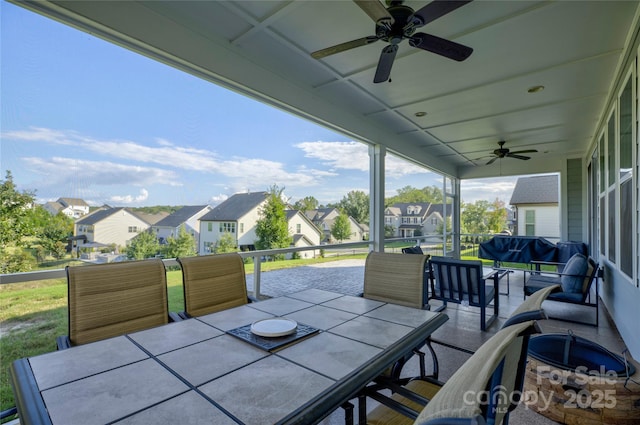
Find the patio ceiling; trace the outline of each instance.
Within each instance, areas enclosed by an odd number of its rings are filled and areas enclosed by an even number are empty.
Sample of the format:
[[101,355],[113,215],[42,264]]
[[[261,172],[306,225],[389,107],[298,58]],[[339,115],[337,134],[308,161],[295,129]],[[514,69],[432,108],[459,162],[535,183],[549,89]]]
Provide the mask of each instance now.
[[[473,54],[463,63],[410,47],[406,40],[402,42],[391,73],[392,82],[377,84],[372,82],[383,41],[316,60],[309,56],[313,51],[375,33],[373,21],[352,1],[337,1],[160,1],[138,2],[86,1],[20,2],[16,3],[177,67],[349,135],[355,140],[385,145],[392,152],[442,172],[462,178],[560,171],[563,158],[584,156],[606,107],[606,100],[621,64],[623,51],[638,25],[638,1],[474,1],[428,24],[420,30],[473,47]],[[530,160],[504,159],[485,166],[489,158],[473,161],[495,150],[500,139],[512,150],[537,149]],[[406,1],[416,11],[428,1]],[[531,94],[526,89],[541,84],[545,90]],[[416,117],[415,112],[427,112],[424,117]]]

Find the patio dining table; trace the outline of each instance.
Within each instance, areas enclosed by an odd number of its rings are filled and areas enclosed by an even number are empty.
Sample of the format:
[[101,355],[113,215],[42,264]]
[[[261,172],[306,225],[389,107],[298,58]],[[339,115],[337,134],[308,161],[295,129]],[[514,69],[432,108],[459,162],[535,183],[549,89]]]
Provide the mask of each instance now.
[[[449,318],[444,314],[315,289],[308,290],[101,341],[15,361],[10,371],[21,424],[146,424],[150,423],[281,424],[312,424],[320,421],[353,397],[365,386],[396,361],[422,343]],[[263,348],[252,336],[240,332],[258,320],[283,316],[298,323],[299,328],[284,345],[273,344]],[[256,338],[273,342],[281,338]]]

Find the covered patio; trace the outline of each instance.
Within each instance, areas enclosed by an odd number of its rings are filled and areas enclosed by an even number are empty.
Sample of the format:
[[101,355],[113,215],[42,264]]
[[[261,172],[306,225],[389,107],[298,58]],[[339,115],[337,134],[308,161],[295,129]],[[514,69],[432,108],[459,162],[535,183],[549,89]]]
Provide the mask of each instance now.
[[[470,352],[475,351],[501,328],[505,321],[523,301],[523,284],[525,276],[521,271],[510,275],[510,294],[506,296],[506,279],[500,281],[500,310],[498,318],[485,332],[480,332],[478,324],[479,309],[450,303],[444,311],[449,317],[448,321],[433,334],[434,346],[439,362],[441,378],[445,381],[471,356]],[[327,290],[353,295],[361,294],[363,289],[364,260],[344,260],[293,269],[265,272],[262,276],[262,290],[265,295],[276,296],[312,289]],[[586,307],[548,301],[543,305],[548,315],[556,318],[539,322],[543,333],[560,334],[567,335],[569,332],[597,343],[619,356],[627,347],[610,316],[603,309],[601,320],[597,327],[567,322],[557,318],[567,318],[593,322],[594,310]],[[542,425],[551,424],[561,421],[557,415],[544,416],[522,403],[511,415],[511,423],[520,424]],[[414,356],[404,368],[403,376],[419,376],[418,358]],[[338,410],[321,423],[328,424],[344,424],[344,411]],[[640,388],[638,384],[630,382],[628,387],[637,392]],[[639,371],[640,365],[627,354],[627,358]],[[433,307],[439,307],[439,301],[430,301]],[[248,276],[248,287],[252,288],[252,278]],[[369,400],[368,407],[372,408],[377,404]],[[566,423],[572,423],[578,419],[573,417]],[[572,413],[572,409],[567,409],[568,415]],[[430,359],[426,365],[431,366]]]
[[[588,242],[591,253],[606,270],[601,298],[635,357],[640,357],[638,322],[638,196],[637,67],[640,3],[632,1],[548,2],[473,1],[460,7],[431,8],[425,31],[473,48],[470,58],[460,62],[401,43],[388,82],[373,83],[382,41],[315,60],[310,53],[373,33],[375,25],[359,5],[351,1],[169,2],[23,2],[19,5],[248,96],[350,136],[370,146],[370,237],[374,250],[382,250],[384,235],[385,156],[388,152],[442,174],[445,199],[453,209],[452,253],[458,252],[460,228],[460,179],[556,172],[560,174],[561,239]],[[503,140],[511,151],[532,151],[530,161],[507,158],[491,161],[497,142]],[[405,5],[420,11],[425,3],[410,1]]]
[[[311,57],[312,52],[374,34],[376,25],[362,8],[350,1],[101,2],[13,1],[14,3],[194,75],[337,131],[369,146],[370,166],[370,241],[372,250],[384,251],[385,158],[388,152],[442,175],[446,203],[453,209],[449,256],[460,255],[460,182],[466,179],[545,173],[560,173],[560,228],[562,241],[583,241],[604,271],[600,292],[604,318],[597,329],[571,325],[572,329],[618,353],[626,347],[635,359],[640,359],[640,310],[640,248],[638,241],[640,202],[638,195],[638,58],[640,42],[640,3],[633,1],[517,1],[474,1],[435,17],[420,30],[473,48],[468,59],[458,62],[401,42],[388,80],[373,83],[381,49],[389,43],[378,41],[318,59]],[[445,333],[449,344],[473,350],[498,328],[496,324],[485,333],[478,332],[475,313],[449,305],[449,322],[435,336]],[[499,320],[504,320],[523,298],[514,274],[509,298],[502,295]],[[520,407],[513,416],[514,423],[552,423]],[[526,151],[530,159],[522,161],[496,149],[500,140],[510,152]],[[567,332],[564,322],[548,321],[541,324],[547,332]],[[581,307],[549,306],[569,315]],[[418,11],[427,3],[409,0],[404,4]],[[465,354],[452,351],[443,357],[461,360]]]

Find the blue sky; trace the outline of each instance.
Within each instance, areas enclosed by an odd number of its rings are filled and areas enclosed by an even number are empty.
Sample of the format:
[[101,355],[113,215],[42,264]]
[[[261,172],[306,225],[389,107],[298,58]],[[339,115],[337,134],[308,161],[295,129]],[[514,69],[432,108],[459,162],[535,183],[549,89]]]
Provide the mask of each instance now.
[[[6,2],[1,2],[1,102],[0,163],[3,180],[8,169],[21,190],[35,190],[38,203],[65,197],[79,197],[94,205],[130,206],[216,204],[237,192],[267,190],[273,183],[283,188],[292,202],[309,195],[316,197],[323,204],[338,201],[351,190],[368,191],[368,159],[366,145],[279,110],[212,84]],[[440,176],[391,156],[387,160],[387,197],[406,185],[417,187],[441,185]],[[478,199],[509,199],[514,185],[513,178],[463,183],[462,199],[468,203]]]

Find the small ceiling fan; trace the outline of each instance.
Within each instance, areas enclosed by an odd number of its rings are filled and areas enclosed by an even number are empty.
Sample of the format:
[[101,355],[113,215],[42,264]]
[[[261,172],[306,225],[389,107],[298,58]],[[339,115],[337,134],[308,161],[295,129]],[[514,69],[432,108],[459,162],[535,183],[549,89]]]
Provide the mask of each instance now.
[[364,46],[380,40],[390,43],[382,49],[373,83],[380,83],[389,80],[391,70],[398,48],[398,43],[407,38],[410,46],[425,50],[458,61],[463,61],[469,57],[473,51],[472,48],[432,35],[420,32],[416,33],[415,30],[447,14],[468,3],[473,0],[459,1],[439,0],[433,1],[417,11],[402,4],[403,0],[386,0],[388,7],[386,8],[377,0],[353,0],[375,23],[375,35],[368,36],[316,51],[311,54],[313,58],[318,59],[358,47]]
[[[512,152],[507,148],[503,147],[506,142],[504,141],[499,141],[498,143],[500,147],[497,149],[495,149],[491,155],[493,157],[485,165],[490,165],[498,159],[501,159],[506,157],[519,159],[522,160],[529,160],[530,158],[529,156],[525,156],[520,154],[529,153],[534,153],[539,151],[534,149],[524,150]],[[486,157],[483,157],[475,159],[478,160]]]

